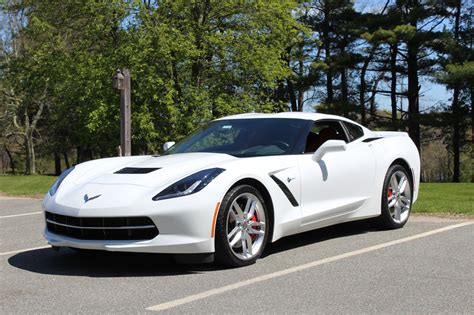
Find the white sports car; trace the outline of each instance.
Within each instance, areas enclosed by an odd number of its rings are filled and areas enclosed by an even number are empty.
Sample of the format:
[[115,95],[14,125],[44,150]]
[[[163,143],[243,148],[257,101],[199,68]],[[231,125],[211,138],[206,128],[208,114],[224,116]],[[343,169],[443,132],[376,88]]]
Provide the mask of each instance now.
[[338,116],[310,113],[279,113],[275,114],[245,114],[226,117],[214,121],[176,144],[167,142],[164,146],[167,150],[163,156],[140,156],[109,158],[85,162],[67,170],[58,178],[44,198],[43,205],[46,223],[44,235],[51,246],[112,251],[194,254],[207,261],[213,259],[226,265],[241,266],[254,263],[262,253],[267,242],[274,242],[285,236],[344,222],[369,218],[381,228],[400,228],[407,222],[412,204],[417,198],[420,176],[420,158],[416,147],[405,132],[374,132],[350,120]]

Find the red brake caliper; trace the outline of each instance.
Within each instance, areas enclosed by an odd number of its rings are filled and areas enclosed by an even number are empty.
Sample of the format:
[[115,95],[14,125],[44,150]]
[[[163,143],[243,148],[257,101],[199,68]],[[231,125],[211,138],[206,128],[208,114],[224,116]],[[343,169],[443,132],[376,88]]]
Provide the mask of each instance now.
[[388,198],[390,198],[391,197],[393,193],[391,188],[389,188],[388,193]]
[[[257,217],[256,219],[255,213],[250,219],[250,221],[257,222]],[[256,239],[257,235],[256,234],[252,234],[251,236],[252,242]],[[257,229],[258,229],[260,228],[254,227],[252,228]]]

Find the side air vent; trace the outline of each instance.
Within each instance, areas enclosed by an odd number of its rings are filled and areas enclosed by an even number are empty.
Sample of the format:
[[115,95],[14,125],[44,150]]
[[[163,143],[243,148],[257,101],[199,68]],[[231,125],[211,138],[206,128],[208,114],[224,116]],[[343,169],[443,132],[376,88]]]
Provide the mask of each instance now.
[[145,174],[161,169],[159,168],[141,168],[129,167],[125,167],[115,172],[114,174]]
[[291,192],[285,184],[279,179],[275,176],[274,175],[270,175],[270,176],[275,182],[283,192],[288,199],[294,208],[295,207],[299,205],[295,198]]
[[381,139],[383,137],[374,137],[370,138],[367,138],[362,141],[363,142],[367,143],[370,142]]

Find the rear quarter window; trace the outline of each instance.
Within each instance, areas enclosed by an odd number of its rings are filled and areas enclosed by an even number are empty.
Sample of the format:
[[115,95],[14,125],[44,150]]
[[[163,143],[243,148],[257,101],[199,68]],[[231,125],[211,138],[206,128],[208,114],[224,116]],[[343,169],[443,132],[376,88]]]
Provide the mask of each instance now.
[[363,130],[360,126],[347,122],[343,122],[349,134],[349,141],[351,142],[357,139],[362,137],[364,135],[364,131]]

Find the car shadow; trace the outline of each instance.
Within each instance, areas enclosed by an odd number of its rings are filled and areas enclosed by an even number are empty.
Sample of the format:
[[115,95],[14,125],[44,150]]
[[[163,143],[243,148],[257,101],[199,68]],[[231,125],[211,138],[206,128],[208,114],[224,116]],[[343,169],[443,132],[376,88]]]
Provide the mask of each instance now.
[[[102,278],[113,277],[124,277],[171,276],[202,273],[226,269],[214,264],[177,264],[171,255],[138,253],[104,252],[100,251],[89,253],[78,252],[70,249],[64,248],[59,251],[55,251],[49,248],[45,248],[18,253],[7,260],[11,266],[24,270],[41,274],[72,276],[81,276]],[[267,246],[262,258],[284,251],[297,248],[331,239],[363,234],[373,230],[366,221],[357,221],[333,226],[311,231],[287,237]]]
[[99,251],[91,253],[78,252],[67,248],[63,248],[59,251],[55,251],[50,248],[46,248],[19,253],[9,258],[8,263],[14,267],[31,272],[43,274],[73,276],[100,277],[136,277],[159,276],[169,276],[201,273],[206,271],[220,269],[216,266],[203,264],[187,265],[176,263],[171,255],[138,253],[106,252]]
[[283,238],[274,243],[268,244],[262,256],[262,258],[281,252],[332,239],[352,236],[375,231],[373,227],[365,220],[356,221],[345,223],[335,225],[302,233]]

